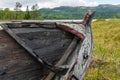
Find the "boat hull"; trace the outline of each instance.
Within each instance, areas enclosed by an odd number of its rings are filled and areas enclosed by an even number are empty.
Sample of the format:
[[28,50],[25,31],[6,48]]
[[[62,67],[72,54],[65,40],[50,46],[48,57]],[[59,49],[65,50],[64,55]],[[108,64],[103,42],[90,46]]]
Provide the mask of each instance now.
[[93,46],[93,40],[91,26],[91,21],[93,17],[94,13],[95,12],[91,13],[87,13],[83,21],[81,22],[67,22],[53,21],[49,22],[41,21],[27,21],[17,22],[7,23],[1,24],[2,28],[3,28],[0,32],[0,80],[82,80],[86,72],[89,67],[91,61]]

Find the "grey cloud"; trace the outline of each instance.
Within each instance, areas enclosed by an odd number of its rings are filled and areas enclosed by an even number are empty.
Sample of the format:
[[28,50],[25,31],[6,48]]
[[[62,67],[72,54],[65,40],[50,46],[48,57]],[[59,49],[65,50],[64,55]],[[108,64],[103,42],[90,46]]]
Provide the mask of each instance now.
[[31,6],[34,4],[39,3],[41,3],[53,1],[55,0],[0,0],[0,8],[14,8],[16,2],[20,2],[22,5],[24,7],[28,5]]
[[30,7],[35,4],[37,3],[38,4],[40,8],[46,7],[47,9],[48,7],[51,8],[61,6],[82,6],[86,5],[84,6],[88,5],[93,5],[92,1],[90,4],[89,4],[84,0],[0,0],[0,8],[14,8],[15,7],[15,3],[18,2],[19,2],[23,5],[22,6],[24,10],[26,6],[29,5]]

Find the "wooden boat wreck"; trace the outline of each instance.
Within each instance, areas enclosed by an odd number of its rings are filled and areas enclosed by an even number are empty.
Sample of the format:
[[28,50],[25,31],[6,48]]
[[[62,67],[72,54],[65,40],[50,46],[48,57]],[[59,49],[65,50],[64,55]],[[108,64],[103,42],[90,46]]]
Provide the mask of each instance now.
[[0,31],[0,80],[82,80],[90,64],[91,60],[93,45],[93,40],[91,28],[91,22],[94,15],[94,12],[88,12],[85,16],[83,20],[84,21],[78,22],[80,21],[26,21],[18,22],[4,23],[0,24],[2,28]]

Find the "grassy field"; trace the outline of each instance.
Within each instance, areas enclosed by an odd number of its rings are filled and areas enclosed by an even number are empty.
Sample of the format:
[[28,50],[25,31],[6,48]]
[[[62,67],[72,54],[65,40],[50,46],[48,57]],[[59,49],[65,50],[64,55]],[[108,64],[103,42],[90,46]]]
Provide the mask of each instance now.
[[107,21],[103,20],[98,20],[92,23],[92,27],[94,39],[94,49],[92,62],[88,71],[84,79],[85,80],[120,80],[120,20],[111,20]]

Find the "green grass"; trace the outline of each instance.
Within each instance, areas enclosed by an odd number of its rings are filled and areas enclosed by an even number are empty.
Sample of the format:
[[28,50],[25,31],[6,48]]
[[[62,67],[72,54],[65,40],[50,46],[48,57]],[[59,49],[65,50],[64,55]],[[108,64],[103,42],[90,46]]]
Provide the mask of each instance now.
[[120,20],[111,20],[107,21],[103,20],[98,20],[92,23],[92,27],[94,39],[94,48],[92,62],[84,79],[85,80],[120,80]]

